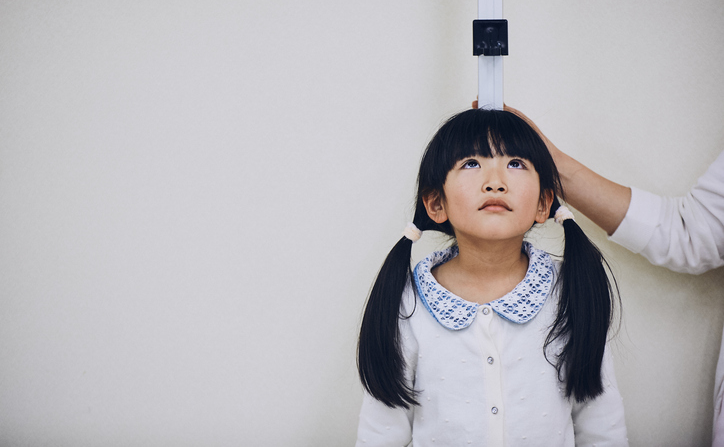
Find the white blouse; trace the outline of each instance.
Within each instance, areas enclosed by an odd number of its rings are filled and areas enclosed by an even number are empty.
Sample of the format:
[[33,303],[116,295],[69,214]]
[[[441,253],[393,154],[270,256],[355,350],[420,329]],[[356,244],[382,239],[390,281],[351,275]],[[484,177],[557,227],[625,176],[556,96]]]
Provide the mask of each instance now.
[[[557,271],[548,254],[524,243],[529,259],[529,267],[524,280],[504,297],[484,305],[466,301],[443,288],[431,274],[431,269],[457,255],[456,247],[434,253],[418,264],[413,273],[418,297],[409,286],[403,296],[402,313],[411,317],[399,320],[409,383],[418,392],[416,399],[420,405],[406,410],[399,408],[391,409],[365,393],[359,421],[357,446],[583,446],[628,446],[622,400],[617,388],[610,353],[606,352],[602,369],[604,393],[595,399],[581,404],[565,397],[565,385],[558,380],[556,369],[544,358],[543,345],[557,311],[557,294],[549,294]],[[560,349],[560,342],[548,349]],[[555,362],[554,352],[550,351],[549,357]]]

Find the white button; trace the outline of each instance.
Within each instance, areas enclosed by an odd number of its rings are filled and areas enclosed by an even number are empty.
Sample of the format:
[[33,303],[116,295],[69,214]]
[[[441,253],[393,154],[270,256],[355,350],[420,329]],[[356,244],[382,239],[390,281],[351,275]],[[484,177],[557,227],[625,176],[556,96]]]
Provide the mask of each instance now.
[[492,365],[494,362],[494,361],[493,357],[488,356],[490,357],[487,358],[487,362]]
[[497,414],[498,412],[498,408],[496,407],[492,407],[491,410],[492,414]]
[[490,309],[486,307],[484,307],[482,312],[483,312],[484,315],[488,315],[490,313]]

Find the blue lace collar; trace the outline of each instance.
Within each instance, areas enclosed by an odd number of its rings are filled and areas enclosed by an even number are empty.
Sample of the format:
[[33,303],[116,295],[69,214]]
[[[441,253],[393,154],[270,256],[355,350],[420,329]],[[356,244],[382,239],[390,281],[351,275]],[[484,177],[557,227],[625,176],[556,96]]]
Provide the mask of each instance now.
[[[437,282],[431,272],[433,268],[450,260],[459,254],[457,245],[434,253],[418,263],[414,270],[414,279],[418,294],[427,309],[440,324],[449,329],[460,330],[468,327],[474,320],[481,305],[467,301],[453,294]],[[536,249],[529,242],[524,242],[523,247],[529,258],[529,265],[525,277],[511,292],[496,300],[488,303],[497,314],[510,321],[519,324],[526,323],[535,317],[544,304],[552,285],[553,277],[553,262],[546,252]]]

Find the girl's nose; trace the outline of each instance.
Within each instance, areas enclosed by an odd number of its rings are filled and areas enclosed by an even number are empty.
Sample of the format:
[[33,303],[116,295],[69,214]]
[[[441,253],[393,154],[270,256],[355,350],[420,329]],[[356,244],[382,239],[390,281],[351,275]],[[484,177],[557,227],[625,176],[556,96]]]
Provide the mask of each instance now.
[[501,162],[501,158],[490,159],[490,165],[483,170],[483,179],[482,190],[485,192],[496,192],[503,193],[507,191],[505,172],[505,163]]
[[486,192],[506,192],[507,189],[505,183],[501,177],[501,176],[494,173],[491,173],[483,185],[483,190]]

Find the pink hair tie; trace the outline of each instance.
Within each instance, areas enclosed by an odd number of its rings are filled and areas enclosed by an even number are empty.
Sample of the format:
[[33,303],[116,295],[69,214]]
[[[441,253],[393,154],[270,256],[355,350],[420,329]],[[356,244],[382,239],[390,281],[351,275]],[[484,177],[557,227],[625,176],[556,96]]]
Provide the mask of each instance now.
[[561,205],[556,211],[554,217],[554,221],[559,224],[562,225],[564,221],[570,219],[575,221],[574,214],[565,206]]
[[417,228],[414,224],[410,222],[407,225],[402,234],[402,235],[413,242],[417,242],[422,236],[422,231]]

